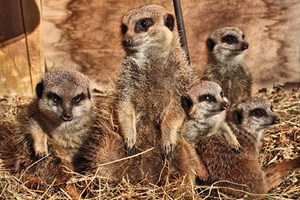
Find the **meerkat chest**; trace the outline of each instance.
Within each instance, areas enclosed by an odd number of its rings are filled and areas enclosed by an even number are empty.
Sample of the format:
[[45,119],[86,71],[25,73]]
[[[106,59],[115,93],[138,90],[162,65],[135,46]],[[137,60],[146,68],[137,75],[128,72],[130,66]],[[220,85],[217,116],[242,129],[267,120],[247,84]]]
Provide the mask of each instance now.
[[72,155],[74,155],[80,147],[85,140],[87,138],[89,129],[88,128],[88,123],[86,124],[78,122],[74,122],[70,123],[63,123],[54,130],[51,132],[51,136],[57,144],[63,148],[66,152]]

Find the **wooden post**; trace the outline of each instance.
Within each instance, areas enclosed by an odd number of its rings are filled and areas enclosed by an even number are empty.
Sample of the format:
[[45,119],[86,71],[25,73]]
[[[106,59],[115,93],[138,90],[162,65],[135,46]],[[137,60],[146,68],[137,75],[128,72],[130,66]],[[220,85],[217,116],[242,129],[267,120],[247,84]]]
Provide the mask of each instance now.
[[173,0],[173,2],[176,18],[178,30],[180,38],[181,47],[182,47],[186,54],[187,60],[189,64],[190,62],[188,47],[185,31],[184,22],[182,12],[180,0]]
[[0,94],[27,95],[33,93],[33,89],[39,77],[44,71],[41,37],[41,6],[39,0],[12,0],[8,1],[0,1],[0,25],[1,23],[0,32]]

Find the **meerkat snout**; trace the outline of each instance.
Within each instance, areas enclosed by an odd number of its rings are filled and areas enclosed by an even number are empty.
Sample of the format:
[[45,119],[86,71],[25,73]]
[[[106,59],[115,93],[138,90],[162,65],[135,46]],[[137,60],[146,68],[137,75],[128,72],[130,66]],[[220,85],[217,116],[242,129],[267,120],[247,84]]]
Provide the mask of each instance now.
[[249,48],[249,44],[247,42],[243,42],[241,46],[242,50],[245,50]]
[[226,110],[228,107],[229,106],[227,102],[225,101],[224,101],[220,103],[221,107],[220,105],[221,110]]

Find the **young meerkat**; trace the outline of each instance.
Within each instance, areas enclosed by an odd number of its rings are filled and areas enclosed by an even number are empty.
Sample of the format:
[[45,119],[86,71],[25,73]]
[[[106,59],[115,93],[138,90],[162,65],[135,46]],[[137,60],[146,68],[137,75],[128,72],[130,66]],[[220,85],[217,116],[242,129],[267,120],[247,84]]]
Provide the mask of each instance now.
[[174,29],[174,17],[162,7],[157,5],[148,5],[129,11],[123,18],[122,23],[123,45],[127,55],[122,65],[120,78],[118,84],[118,90],[119,96],[117,102],[117,110],[121,134],[124,139],[126,148],[129,155],[134,154],[136,147],[144,149],[148,147],[152,147],[160,141],[162,151],[167,159],[171,158],[178,139],[178,131],[184,120],[184,112],[180,105],[180,96],[186,92],[195,80],[193,69],[186,61],[186,57],[181,48],[179,42],[178,33]]
[[190,143],[194,145],[200,140],[206,137],[216,134],[222,130],[223,135],[226,139],[230,146],[238,152],[240,145],[236,137],[231,130],[228,125],[225,121],[226,115],[226,110],[229,106],[226,98],[222,89],[219,84],[211,81],[202,81],[202,82],[194,86],[188,91],[187,95],[182,97],[181,102],[184,109],[187,115],[187,119],[183,125],[181,133],[184,138]]
[[[259,154],[258,151],[259,144],[264,130],[272,125],[279,123],[279,118],[272,110],[271,104],[267,99],[257,98],[249,98],[239,102],[232,107],[229,113],[229,117],[234,122],[228,123],[236,136],[241,146],[239,154],[235,153],[228,144],[226,140],[223,136],[221,130],[216,134],[202,139],[197,142],[196,149],[199,156],[209,172],[209,178],[207,183],[211,184],[217,181],[222,181],[217,185],[233,188],[232,190],[228,189],[219,189],[228,194],[237,197],[243,196],[245,193],[235,190],[237,189],[246,191],[255,194],[261,194],[265,193],[281,181],[280,179],[284,174],[290,170],[300,167],[299,158],[281,163],[278,165],[270,168],[265,172],[263,171],[258,159]],[[195,131],[194,134],[198,134],[199,131]],[[189,134],[193,134],[191,131]]]
[[55,70],[44,75],[41,82],[37,84],[36,89],[37,98],[31,104],[28,111],[29,118],[24,128],[32,137],[35,156],[39,158],[48,154],[47,138],[50,137],[66,152],[66,158],[64,159],[71,161],[79,148],[87,137],[89,128],[92,120],[92,103],[89,91],[89,78],[77,71],[69,70],[62,70],[64,71]]
[[208,56],[208,64],[204,70],[202,77],[202,80],[214,81],[221,85],[224,91],[225,95],[229,100],[230,103],[232,104],[247,97],[251,97],[252,81],[252,77],[246,66],[243,61],[243,57],[246,50],[248,49],[249,45],[245,40],[245,36],[243,32],[239,28],[235,27],[224,27],[214,31],[207,40]]

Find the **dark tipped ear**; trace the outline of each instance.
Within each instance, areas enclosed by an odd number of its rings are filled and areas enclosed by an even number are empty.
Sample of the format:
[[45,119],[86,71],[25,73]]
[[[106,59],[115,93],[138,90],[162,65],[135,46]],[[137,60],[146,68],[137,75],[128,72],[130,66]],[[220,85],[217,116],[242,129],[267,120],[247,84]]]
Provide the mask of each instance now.
[[215,44],[214,40],[210,38],[208,38],[206,42],[208,50],[211,51],[213,51]]
[[232,112],[232,119],[233,123],[238,124],[236,125],[240,125],[242,123],[243,115],[243,110],[239,109],[234,109]]
[[187,115],[189,115],[189,111],[191,107],[193,104],[193,102],[190,97],[184,96],[182,97],[181,98],[181,105]]
[[42,96],[44,88],[44,86],[43,82],[41,82],[37,84],[36,87],[36,96],[40,99]]
[[172,14],[167,14],[167,15],[164,21],[166,27],[167,26],[172,32],[174,28],[174,18]]

